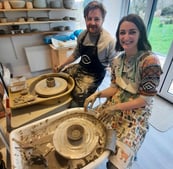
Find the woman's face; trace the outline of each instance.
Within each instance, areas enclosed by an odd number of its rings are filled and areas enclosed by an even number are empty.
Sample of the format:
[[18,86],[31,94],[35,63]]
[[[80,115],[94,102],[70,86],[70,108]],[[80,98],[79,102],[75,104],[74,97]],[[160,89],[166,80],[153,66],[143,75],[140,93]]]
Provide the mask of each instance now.
[[88,32],[90,32],[92,34],[97,34],[101,31],[102,27],[103,21],[102,15],[100,9],[93,9],[95,10],[91,10],[88,14],[88,15],[85,19],[86,25]]
[[120,43],[123,48],[126,52],[135,53],[139,50],[138,49],[137,46],[140,34],[138,29],[136,25],[134,23],[126,21],[124,21],[120,26],[119,33],[119,37]]

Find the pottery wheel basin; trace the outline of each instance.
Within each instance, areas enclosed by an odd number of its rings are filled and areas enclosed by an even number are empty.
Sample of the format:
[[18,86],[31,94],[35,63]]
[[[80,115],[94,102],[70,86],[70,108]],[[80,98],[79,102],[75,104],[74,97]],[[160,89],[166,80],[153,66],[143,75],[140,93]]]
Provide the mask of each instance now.
[[61,123],[58,123],[53,138],[53,143],[56,150],[59,154],[68,159],[80,159],[85,157],[91,153],[96,152],[102,149],[103,150],[105,145],[106,139],[106,135],[105,130],[103,126],[99,121],[99,120],[90,115],[82,113],[83,114],[77,113],[72,115],[74,116],[68,115],[66,115],[66,117],[61,119]]
[[[112,134],[110,135],[108,131],[104,125],[100,122],[92,112],[84,112],[84,108],[71,108],[73,109],[68,109],[50,116],[46,118],[27,125],[14,130],[10,134],[11,158],[13,168],[22,169],[26,168],[31,169],[45,169],[45,165],[36,165],[29,163],[31,156],[40,154],[40,157],[44,157],[44,159],[48,165],[48,168],[55,169],[76,169],[78,168],[83,169],[83,167],[86,169],[96,168],[96,166],[108,156],[107,150],[111,150],[108,146],[115,145],[115,140]],[[64,163],[63,167],[61,166],[62,160]],[[91,167],[90,164],[95,165],[95,167]],[[26,147],[26,149],[22,149],[22,147]],[[30,149],[27,148],[30,147]]]

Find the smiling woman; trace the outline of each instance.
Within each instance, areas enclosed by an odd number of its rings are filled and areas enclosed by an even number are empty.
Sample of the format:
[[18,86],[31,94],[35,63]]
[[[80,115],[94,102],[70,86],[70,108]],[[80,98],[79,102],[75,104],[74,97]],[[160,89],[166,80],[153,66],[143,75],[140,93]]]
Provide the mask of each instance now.
[[147,38],[146,29],[143,21],[140,16],[134,14],[130,14],[125,16],[120,20],[116,33],[116,38],[117,40],[115,48],[117,52],[117,56],[113,59],[111,67],[112,74],[111,75],[111,85],[105,89],[99,92],[96,92],[90,96],[85,100],[84,106],[87,111],[89,103],[94,104],[97,97],[103,97],[107,98],[107,103],[97,106],[95,111],[99,112],[99,119],[109,128],[113,128],[117,134],[116,153],[111,155],[107,164],[107,169],[127,169],[131,167],[135,158],[136,154],[141,146],[144,140],[149,127],[148,120],[150,116],[151,112],[152,104],[153,97],[156,95],[157,91],[156,89],[159,83],[160,76],[162,72],[160,64],[158,59],[156,55],[151,52],[151,46]]

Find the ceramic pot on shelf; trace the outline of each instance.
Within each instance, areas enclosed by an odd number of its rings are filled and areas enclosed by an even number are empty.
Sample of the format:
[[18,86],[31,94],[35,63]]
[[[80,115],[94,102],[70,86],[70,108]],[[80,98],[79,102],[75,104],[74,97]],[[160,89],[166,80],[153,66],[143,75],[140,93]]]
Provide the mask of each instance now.
[[36,8],[46,8],[47,7],[47,3],[46,0],[33,0],[33,7]]
[[61,1],[59,0],[53,0],[55,1],[50,1],[49,3],[51,8],[61,8],[62,6]]
[[76,0],[63,0],[63,4],[64,8],[71,9],[73,8],[75,1]]

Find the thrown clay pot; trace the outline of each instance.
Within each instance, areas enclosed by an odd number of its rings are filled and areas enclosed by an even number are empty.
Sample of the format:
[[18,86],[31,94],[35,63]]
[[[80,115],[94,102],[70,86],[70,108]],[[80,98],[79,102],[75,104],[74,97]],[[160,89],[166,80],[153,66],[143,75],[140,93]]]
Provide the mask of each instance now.
[[64,8],[71,9],[72,9],[75,1],[73,0],[63,0],[63,2]]
[[50,7],[53,8],[61,8],[61,1],[57,0],[53,1],[50,1]]
[[46,8],[47,7],[47,3],[46,0],[34,0],[33,3],[34,8]]

